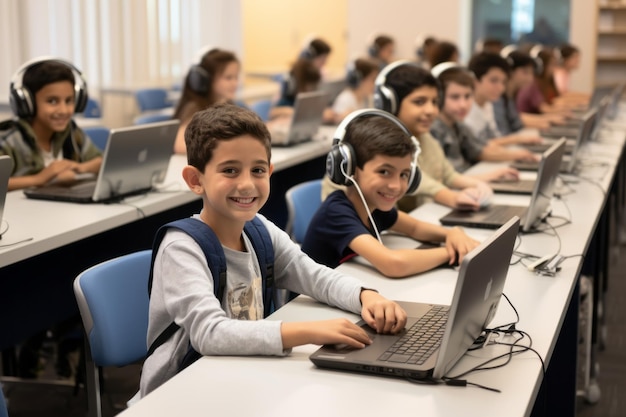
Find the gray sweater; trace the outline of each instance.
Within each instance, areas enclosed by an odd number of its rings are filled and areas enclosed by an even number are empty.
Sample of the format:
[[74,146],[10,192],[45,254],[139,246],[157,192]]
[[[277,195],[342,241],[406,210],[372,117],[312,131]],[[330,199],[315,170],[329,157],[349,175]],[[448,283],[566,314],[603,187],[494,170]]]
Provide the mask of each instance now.
[[[150,303],[147,341],[148,347],[173,320],[182,328],[155,351],[144,363],[140,383],[141,396],[144,396],[175,375],[190,342],[195,350],[203,355],[271,355],[282,356],[290,353],[282,348],[280,321],[263,320],[263,304],[258,261],[250,241],[244,236],[247,253],[224,248],[227,264],[227,283],[221,306],[213,291],[213,279],[200,246],[186,233],[173,229],[167,232],[158,250],[155,261]],[[268,229],[273,244],[275,255],[274,267],[276,286],[310,296],[321,302],[358,314],[361,310],[360,292],[363,285],[358,280],[316,263],[303,253],[287,234],[265,218],[259,215]]]

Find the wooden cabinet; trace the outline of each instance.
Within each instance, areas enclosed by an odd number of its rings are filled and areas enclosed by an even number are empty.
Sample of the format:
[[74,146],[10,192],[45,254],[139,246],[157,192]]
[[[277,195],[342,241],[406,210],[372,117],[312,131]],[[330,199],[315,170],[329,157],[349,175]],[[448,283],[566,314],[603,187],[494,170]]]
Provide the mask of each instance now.
[[626,0],[599,0],[598,5],[597,37],[596,56],[596,70],[595,79],[596,85],[611,84],[626,80]]

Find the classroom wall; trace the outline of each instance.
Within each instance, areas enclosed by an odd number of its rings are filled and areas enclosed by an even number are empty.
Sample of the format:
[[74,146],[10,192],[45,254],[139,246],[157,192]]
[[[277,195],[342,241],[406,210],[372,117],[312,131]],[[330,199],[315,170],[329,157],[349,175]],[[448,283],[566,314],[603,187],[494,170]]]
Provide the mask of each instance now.
[[327,41],[333,48],[326,67],[334,71],[342,71],[346,61],[347,0],[317,0],[315,2],[303,1],[265,0],[241,0],[244,56],[244,66],[246,71],[265,72],[282,72],[289,68],[301,51],[306,40],[315,35]]

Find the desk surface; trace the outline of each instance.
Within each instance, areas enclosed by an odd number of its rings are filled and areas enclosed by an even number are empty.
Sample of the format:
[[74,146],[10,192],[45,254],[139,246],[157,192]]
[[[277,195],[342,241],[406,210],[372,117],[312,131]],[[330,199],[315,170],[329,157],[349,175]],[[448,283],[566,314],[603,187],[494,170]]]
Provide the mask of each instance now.
[[[9,227],[0,242],[0,268],[56,248],[169,209],[197,200],[197,196],[187,190],[180,174],[182,169],[186,164],[186,156],[174,155],[171,159],[167,175],[160,192],[152,192],[145,195],[129,198],[119,204],[92,204],[88,205],[27,199],[20,190],[7,193],[2,229]],[[330,149],[334,128],[330,126],[323,126],[315,140],[292,147],[272,148],[272,160],[276,172],[325,154]],[[47,213],[54,213],[54,221],[50,217]]]
[[[308,355],[316,350],[316,346],[306,345],[295,348],[290,356],[284,358],[262,357],[204,357],[121,414],[125,417],[174,415],[199,416],[210,413],[244,416],[291,416],[295,414],[302,416],[377,416],[398,413],[405,416],[408,410],[414,410],[416,414],[432,416],[526,416],[530,414],[543,377],[540,362],[535,354],[528,352],[515,356],[510,364],[500,369],[475,373],[468,376],[467,380],[502,390],[499,394],[471,387],[465,388],[417,385],[403,380],[317,369],[308,359]],[[606,201],[606,191],[609,187],[624,143],[624,133],[604,132],[600,143],[590,143],[582,157],[582,172],[579,177],[560,189],[561,199],[553,202],[553,217],[547,221],[556,228],[545,233],[524,234],[518,237],[516,251],[540,255],[559,252],[570,257],[563,262],[561,271],[554,277],[535,275],[519,263],[510,267],[504,291],[520,313],[519,329],[526,331],[533,337],[533,347],[549,363],[582,263],[582,259]],[[358,277],[391,299],[449,304],[456,281],[456,271],[450,268],[442,268],[404,279],[386,279],[364,263],[350,262],[338,267],[344,272]],[[301,296],[269,317],[278,320],[293,321],[348,317],[356,322],[357,316],[317,303],[307,297]],[[501,352],[503,347],[490,346],[465,355],[450,373],[455,374]],[[450,209],[430,203],[412,213],[423,220],[435,222]],[[503,299],[492,325],[508,323],[514,319],[514,313]],[[493,203],[527,205],[528,196],[496,195]],[[411,245],[405,238],[387,235],[387,244],[400,246]],[[492,234],[490,230],[466,229],[469,234],[481,240]],[[475,169],[487,169],[490,165],[482,164]],[[570,219],[572,223],[559,226],[565,219]]]

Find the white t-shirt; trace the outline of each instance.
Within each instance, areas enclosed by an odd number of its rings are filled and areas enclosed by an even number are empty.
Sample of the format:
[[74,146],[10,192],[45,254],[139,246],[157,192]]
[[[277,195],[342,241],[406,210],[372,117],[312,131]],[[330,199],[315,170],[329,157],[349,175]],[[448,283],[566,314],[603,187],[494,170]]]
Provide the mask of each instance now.
[[373,105],[371,99],[367,99],[363,100],[359,103],[352,89],[346,88],[339,94],[333,103],[332,110],[337,114],[341,115],[355,110],[369,108]]
[[497,126],[492,102],[487,102],[482,106],[478,105],[475,100],[469,112],[463,122],[469,127],[472,132],[480,141],[484,146],[491,139],[503,136],[502,135]]

